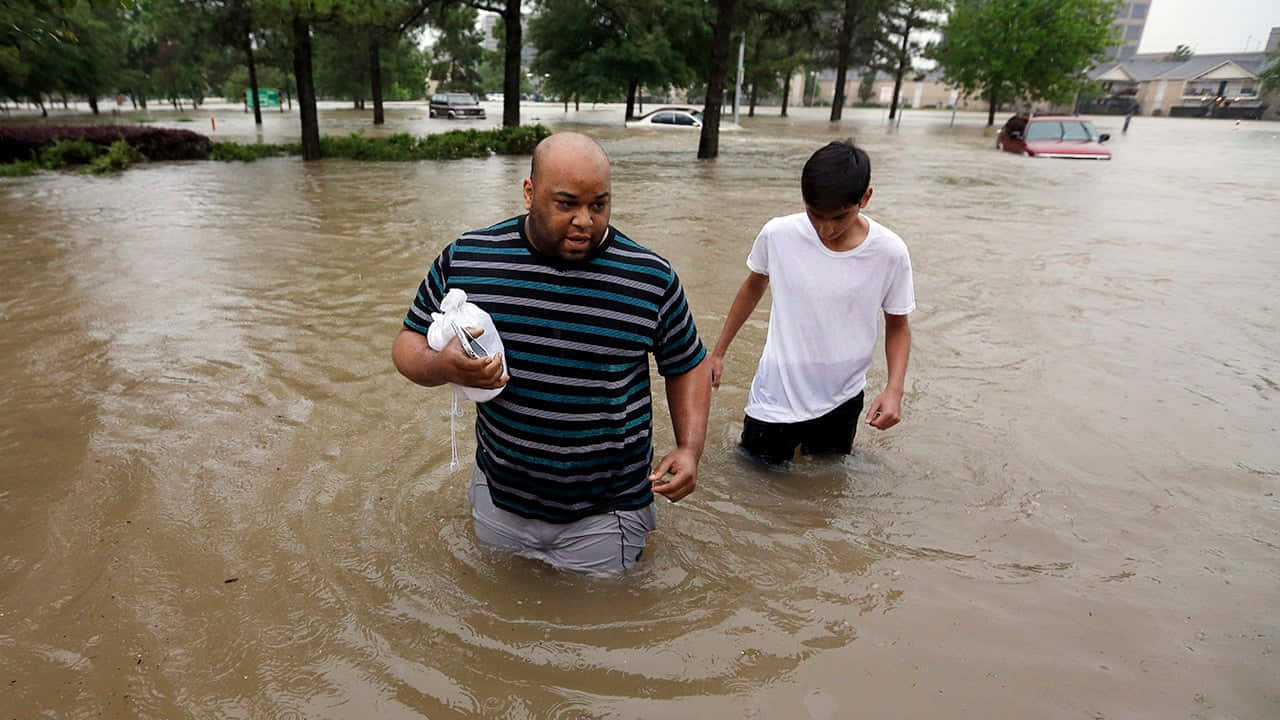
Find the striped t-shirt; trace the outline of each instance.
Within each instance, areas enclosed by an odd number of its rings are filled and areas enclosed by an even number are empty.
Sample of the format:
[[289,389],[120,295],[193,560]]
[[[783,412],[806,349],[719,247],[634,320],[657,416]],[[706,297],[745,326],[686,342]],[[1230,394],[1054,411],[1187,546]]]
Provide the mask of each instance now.
[[497,398],[476,406],[477,465],[487,478],[495,505],[524,517],[563,523],[614,510],[639,509],[651,503],[652,422],[648,355],[652,353],[662,376],[680,375],[696,367],[706,355],[676,273],[664,259],[609,226],[602,243],[587,261],[570,262],[537,253],[527,241],[523,216],[465,234],[448,246],[432,264],[403,323],[408,329],[425,334],[448,289],[464,289],[469,300],[490,314],[505,348],[509,382]]

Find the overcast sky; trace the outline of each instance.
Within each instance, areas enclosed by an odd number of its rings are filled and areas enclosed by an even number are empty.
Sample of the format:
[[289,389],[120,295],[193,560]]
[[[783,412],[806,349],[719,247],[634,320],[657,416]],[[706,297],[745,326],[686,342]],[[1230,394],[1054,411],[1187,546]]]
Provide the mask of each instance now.
[[1141,53],[1171,51],[1179,44],[1187,44],[1197,53],[1258,51],[1264,48],[1270,29],[1280,25],[1280,0],[1151,0],[1151,6],[1139,49]]

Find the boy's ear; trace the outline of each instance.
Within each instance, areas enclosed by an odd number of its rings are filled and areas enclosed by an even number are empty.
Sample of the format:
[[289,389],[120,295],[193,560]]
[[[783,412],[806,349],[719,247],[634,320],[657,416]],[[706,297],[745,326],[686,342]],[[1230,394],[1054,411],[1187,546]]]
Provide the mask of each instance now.
[[873,189],[869,186],[866,191],[860,200],[859,204],[861,208],[865,208],[868,204],[871,198],[873,193]]

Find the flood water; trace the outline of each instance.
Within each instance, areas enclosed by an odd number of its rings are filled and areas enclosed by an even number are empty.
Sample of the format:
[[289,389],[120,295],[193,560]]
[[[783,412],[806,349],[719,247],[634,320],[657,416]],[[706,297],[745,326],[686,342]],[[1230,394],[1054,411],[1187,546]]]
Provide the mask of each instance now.
[[[789,474],[761,472],[735,453],[746,395],[767,327],[766,302],[740,332],[715,397],[698,490],[676,506],[659,498],[660,520],[640,567],[618,578],[583,577],[489,551],[474,540],[466,497],[471,463],[450,472],[450,391],[412,386],[391,367],[389,345],[430,261],[457,233],[517,214],[528,158],[382,164],[281,158],[250,164],[149,164],[110,178],[57,173],[1,181],[0,334],[0,716],[75,718],[1275,718],[1280,716],[1280,406],[1280,124],[1138,117],[1122,136],[1119,118],[1097,118],[1116,158],[1109,163],[1036,160],[997,152],[980,116],[909,110],[900,128],[886,128],[883,110],[852,111],[834,127],[817,108],[743,119],[744,131],[723,134],[717,162],[696,162],[697,136],[623,130],[620,107],[526,106],[524,118],[593,133],[614,158],[615,225],[670,259],[681,274],[704,341],[714,345],[756,232],[769,217],[801,210],[797,177],[808,154],[830,139],[854,136],[874,165],[871,215],[902,234],[912,252],[918,301],[903,424],[882,433],[863,427],[847,461],[800,460]],[[396,106],[383,132],[445,129],[419,106]],[[325,132],[363,128],[367,115],[331,107],[320,115]],[[219,117],[218,138],[256,139],[252,125],[232,108]],[[673,446],[661,382],[655,389],[657,451]],[[268,116],[265,140],[293,140],[297,115]],[[465,459],[475,450],[468,407],[457,438]],[[878,353],[868,389],[883,387],[885,365]]]

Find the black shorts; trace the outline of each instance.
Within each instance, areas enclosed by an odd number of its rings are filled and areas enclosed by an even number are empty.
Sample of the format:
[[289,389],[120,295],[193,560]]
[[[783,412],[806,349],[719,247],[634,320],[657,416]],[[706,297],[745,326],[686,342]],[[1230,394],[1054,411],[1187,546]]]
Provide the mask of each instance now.
[[748,416],[744,416],[744,426],[740,444],[750,455],[767,464],[782,464],[792,459],[798,446],[806,454],[815,455],[852,453],[852,447],[863,405],[864,393],[858,395],[824,415],[814,419],[796,423],[772,423],[757,420]]

